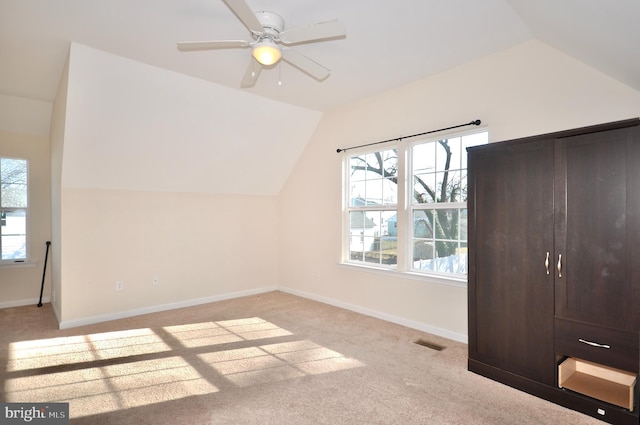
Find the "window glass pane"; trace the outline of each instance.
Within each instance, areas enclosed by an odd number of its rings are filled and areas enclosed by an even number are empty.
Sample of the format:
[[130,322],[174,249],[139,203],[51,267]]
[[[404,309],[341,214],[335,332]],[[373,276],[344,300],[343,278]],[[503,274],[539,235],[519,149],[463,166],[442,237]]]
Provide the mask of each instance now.
[[374,180],[367,180],[365,184],[365,191],[366,205],[383,205],[382,197],[383,198],[383,179],[376,179]]
[[27,207],[27,161],[23,160],[6,158],[0,158],[0,183],[1,187],[0,194],[0,206],[7,208],[23,208]]
[[459,226],[459,238],[460,240],[465,242],[465,245],[468,238],[468,215],[466,207],[465,209],[460,209],[459,217],[460,221]]
[[420,174],[414,175],[414,181],[413,194],[412,203],[430,203],[435,202],[434,198],[435,194],[433,190],[435,186],[435,173],[431,173],[427,174]]
[[26,212],[23,210],[15,211],[3,211],[0,217],[0,236],[1,260],[16,259],[26,259]]
[[383,161],[384,176],[387,177],[397,176],[398,167],[398,163],[397,150],[393,149],[394,150],[387,150],[381,152],[382,163]]
[[424,144],[415,145],[412,150],[412,161],[414,174],[419,174],[427,172],[435,172],[435,162],[436,158],[435,151],[435,143],[422,143]]
[[[423,263],[430,266],[434,262],[425,260],[431,260],[435,257],[434,250],[434,245],[432,241],[424,240],[414,240],[413,253],[414,266],[417,262],[419,269],[419,265]],[[428,269],[426,266],[424,269]]]
[[461,186],[461,201],[466,203],[468,199],[468,189],[467,170],[465,169],[461,171],[461,178],[460,182]]
[[391,265],[397,264],[397,217],[395,211],[356,211],[350,213],[350,244],[349,248],[350,256],[350,260],[361,261],[368,263]]
[[435,187],[437,191],[436,198],[437,196],[437,202],[461,202],[461,189],[460,171],[447,171],[449,172],[437,173],[436,176],[436,183]]
[[388,178],[383,180],[383,196],[382,203],[385,205],[397,205],[397,185],[396,181]]
[[416,210],[413,214],[413,234],[414,238],[426,238],[433,239],[433,219],[432,210]]
[[437,141],[436,146],[436,171],[444,171],[454,169],[459,169],[460,160],[459,156],[456,158],[452,149],[451,146],[455,145],[456,143],[459,144],[460,138],[453,138],[451,139],[445,139]]
[[[467,209],[448,208],[450,209],[441,209],[419,210],[414,211],[413,254],[413,268],[421,270],[457,274],[466,274],[467,254],[466,248],[467,222]],[[433,230],[425,232],[421,220],[429,219],[434,223]]]
[[349,158],[350,174],[350,189],[349,202],[350,206],[362,206],[393,205],[397,204],[397,182],[396,180],[398,163],[396,150],[388,150],[379,152],[355,156]]
[[461,138],[459,137],[453,139],[449,139],[449,147],[451,151],[450,170],[459,170],[462,166],[462,156],[466,157],[466,150],[463,150],[462,147]]
[[351,183],[350,193],[349,200],[349,205],[351,206],[360,207],[366,205],[365,194],[365,181],[356,181]]

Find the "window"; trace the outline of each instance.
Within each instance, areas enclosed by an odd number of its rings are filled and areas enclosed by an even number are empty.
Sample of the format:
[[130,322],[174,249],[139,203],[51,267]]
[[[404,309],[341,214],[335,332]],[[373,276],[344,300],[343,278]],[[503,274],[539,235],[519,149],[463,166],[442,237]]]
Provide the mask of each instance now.
[[347,157],[346,165],[345,252],[344,259],[347,263],[376,266],[385,268],[466,279],[467,267],[467,208],[466,147],[487,143],[488,133],[484,131],[451,136],[446,139],[421,140],[411,144],[405,143],[380,151],[364,152]]
[[27,260],[27,235],[28,197],[28,161],[23,159],[0,158],[0,263],[22,261]]
[[397,182],[398,162],[397,149],[370,153],[349,158],[349,168],[351,172],[349,182],[349,259],[355,261],[374,264],[396,265],[397,260],[397,233],[396,229],[397,205]]

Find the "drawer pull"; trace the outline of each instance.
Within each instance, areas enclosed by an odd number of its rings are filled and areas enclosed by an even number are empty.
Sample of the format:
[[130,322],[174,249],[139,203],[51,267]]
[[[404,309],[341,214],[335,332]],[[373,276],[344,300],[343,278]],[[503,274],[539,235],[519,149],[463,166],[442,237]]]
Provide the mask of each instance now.
[[601,344],[594,342],[590,341],[580,338],[578,341],[585,344],[595,347],[600,348],[610,349],[612,347],[609,345],[605,344]]

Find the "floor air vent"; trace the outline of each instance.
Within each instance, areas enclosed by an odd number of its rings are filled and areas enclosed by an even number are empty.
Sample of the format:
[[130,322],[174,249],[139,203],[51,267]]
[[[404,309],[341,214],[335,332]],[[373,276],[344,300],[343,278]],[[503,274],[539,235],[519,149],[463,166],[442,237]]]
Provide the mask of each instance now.
[[417,340],[416,339],[415,343],[422,346],[438,351],[443,351],[446,347],[421,338]]

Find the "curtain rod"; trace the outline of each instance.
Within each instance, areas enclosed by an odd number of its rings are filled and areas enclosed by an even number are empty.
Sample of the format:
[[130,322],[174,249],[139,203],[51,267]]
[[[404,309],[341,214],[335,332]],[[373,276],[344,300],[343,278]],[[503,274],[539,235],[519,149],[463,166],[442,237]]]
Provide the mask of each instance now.
[[481,120],[477,119],[468,123],[462,124],[440,129],[428,131],[411,135],[381,141],[347,148],[338,148],[337,153],[343,152],[352,149],[374,145],[379,144],[395,141],[402,141],[403,139],[415,137],[437,132],[453,129],[465,126],[473,125],[477,126],[481,124]]

